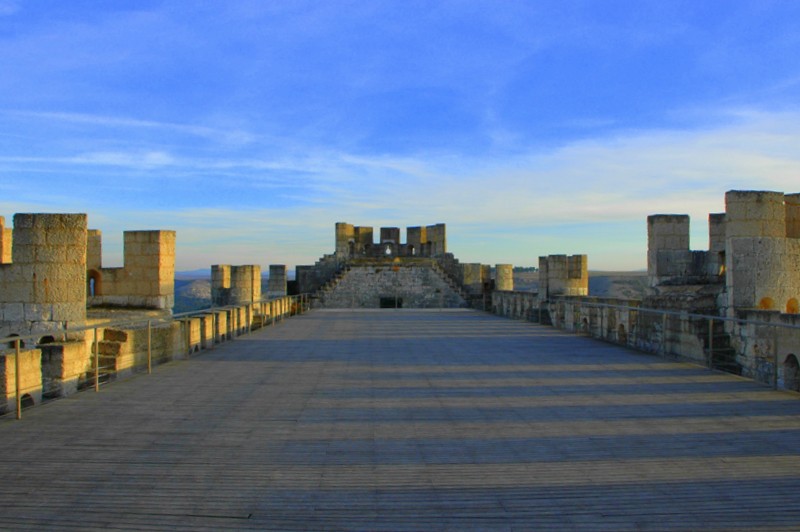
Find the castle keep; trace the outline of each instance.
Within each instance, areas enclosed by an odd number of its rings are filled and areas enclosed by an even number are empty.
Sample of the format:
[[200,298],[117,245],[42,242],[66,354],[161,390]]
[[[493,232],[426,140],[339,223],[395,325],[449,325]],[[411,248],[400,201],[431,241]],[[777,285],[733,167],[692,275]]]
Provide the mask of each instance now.
[[[335,252],[324,256],[313,266],[297,266],[296,275],[299,292],[313,294],[313,304],[319,308],[447,308],[468,307],[485,309],[497,280],[492,279],[490,266],[473,263],[461,263],[447,250],[446,225],[442,223],[433,225],[407,227],[405,243],[401,239],[401,230],[395,227],[380,228],[379,239],[375,241],[373,228],[340,222],[335,224]],[[499,268],[502,286],[513,288],[512,266],[505,264]]]

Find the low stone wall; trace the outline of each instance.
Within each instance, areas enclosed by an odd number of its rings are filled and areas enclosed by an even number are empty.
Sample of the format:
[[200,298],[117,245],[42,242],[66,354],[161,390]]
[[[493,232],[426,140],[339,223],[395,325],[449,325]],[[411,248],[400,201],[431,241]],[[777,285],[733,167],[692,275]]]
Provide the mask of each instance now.
[[[95,348],[99,367],[99,381],[103,383],[146,369],[149,363],[153,365],[184,358],[225,341],[299,312],[299,307],[290,296],[253,304],[205,310],[195,315],[166,321],[154,318],[148,331],[147,318],[129,325],[109,326],[99,319],[96,330],[90,329],[76,337],[75,341],[46,343],[38,349],[23,349],[20,354],[22,385],[25,402],[40,403],[43,398],[48,399],[67,396],[81,389],[93,386],[95,377]],[[16,409],[14,355],[13,348],[6,347],[0,351],[0,414]]]
[[[41,353],[39,349],[20,350],[19,358],[20,380],[20,394],[23,406],[32,406],[40,403],[42,399],[42,386]],[[5,350],[0,353],[0,414],[16,410],[16,355],[14,351]]]
[[80,379],[92,369],[92,361],[90,355],[90,349],[82,342],[58,342],[40,346],[41,354],[41,365],[43,398],[48,399],[70,395],[78,390]]
[[543,302],[539,301],[538,294],[530,292],[496,291],[492,293],[492,311],[496,314],[514,319],[522,319],[538,322],[649,352],[678,356],[706,364],[703,336],[707,326],[706,322],[688,320],[679,316],[671,316],[649,312],[641,307],[641,301],[606,298],[566,296]]
[[540,303],[537,294],[529,292],[495,291],[492,295],[492,311],[497,315],[549,324],[562,329],[631,347],[642,351],[677,357],[732,372],[778,387],[800,391],[800,315],[754,310],[739,313],[738,319],[761,322],[761,324],[725,321],[721,318],[695,317],[694,313],[673,308],[670,314],[642,307],[641,301],[588,297],[562,297]]
[[788,328],[776,326],[760,325],[753,323],[730,323],[728,327],[737,356],[737,361],[741,364],[743,375],[762,382],[771,382],[777,379],[779,387],[800,391],[800,385],[796,375],[788,375],[792,370],[791,356],[796,362],[800,357],[800,314],[787,314],[775,311],[750,310],[738,313],[740,319],[774,325],[789,325],[798,328]]
[[540,310],[538,298],[538,294],[533,292],[513,291],[493,291],[491,297],[491,311],[495,314],[513,319],[522,319],[530,321],[540,321],[539,314]]

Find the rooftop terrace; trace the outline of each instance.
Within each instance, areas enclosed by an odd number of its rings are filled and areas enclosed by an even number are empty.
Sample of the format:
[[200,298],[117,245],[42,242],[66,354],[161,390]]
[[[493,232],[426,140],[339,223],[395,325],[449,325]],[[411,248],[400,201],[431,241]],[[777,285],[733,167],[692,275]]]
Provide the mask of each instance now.
[[615,529],[794,528],[800,524],[800,403],[797,394],[770,390],[749,380],[645,354],[540,325],[469,311],[385,310],[381,311],[317,310],[226,343],[188,360],[172,362],[101,389],[100,393],[83,392],[27,411],[22,421],[0,418],[0,442],[6,452],[0,466],[0,529],[82,529],[257,530],[326,529],[395,530],[591,528]]

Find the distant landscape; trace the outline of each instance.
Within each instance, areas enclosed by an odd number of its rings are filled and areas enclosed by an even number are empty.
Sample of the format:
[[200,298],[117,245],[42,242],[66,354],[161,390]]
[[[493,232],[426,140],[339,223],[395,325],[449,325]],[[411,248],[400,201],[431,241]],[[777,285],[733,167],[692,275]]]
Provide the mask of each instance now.
[[[647,288],[647,274],[643,271],[623,272],[589,271],[589,296],[626,299],[639,299],[643,297]],[[188,272],[176,272],[175,287],[175,304],[173,312],[178,313],[193,311],[209,307],[211,303],[210,271],[206,270],[197,270]],[[538,271],[514,271],[514,280],[515,290],[538,292]],[[267,278],[263,278],[262,283],[262,294],[266,291]]]
[[[647,288],[647,273],[643,271],[589,271],[589,295],[599,297],[629,299],[640,299],[645,295]],[[520,271],[514,270],[514,289],[520,291],[529,291],[538,292],[539,281],[538,276],[538,271]]]

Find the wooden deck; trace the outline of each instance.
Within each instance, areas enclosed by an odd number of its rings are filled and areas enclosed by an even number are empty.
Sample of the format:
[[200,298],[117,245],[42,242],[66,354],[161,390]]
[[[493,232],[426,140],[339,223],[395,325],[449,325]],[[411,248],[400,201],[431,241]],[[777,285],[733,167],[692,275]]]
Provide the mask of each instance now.
[[747,380],[644,354],[544,327],[470,311],[315,311],[230,342],[194,358],[157,367],[153,372],[25,411],[23,420],[0,419],[0,443],[3,449],[0,518],[1,529],[338,530],[464,530],[599,529],[617,530],[708,529],[800,529],[800,402],[795,394],[771,391]]

